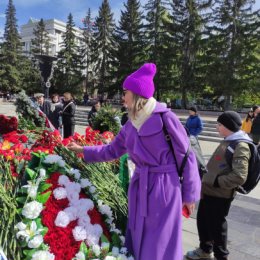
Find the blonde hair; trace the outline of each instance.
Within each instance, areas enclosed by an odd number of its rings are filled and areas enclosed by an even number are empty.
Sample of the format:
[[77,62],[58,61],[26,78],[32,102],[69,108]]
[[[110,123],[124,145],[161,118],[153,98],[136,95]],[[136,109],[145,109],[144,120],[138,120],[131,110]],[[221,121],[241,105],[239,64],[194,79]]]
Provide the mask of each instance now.
[[129,117],[132,119],[136,119],[137,114],[145,105],[148,101],[149,100],[145,98],[138,95],[134,93],[133,94],[133,105],[130,109],[129,107]]

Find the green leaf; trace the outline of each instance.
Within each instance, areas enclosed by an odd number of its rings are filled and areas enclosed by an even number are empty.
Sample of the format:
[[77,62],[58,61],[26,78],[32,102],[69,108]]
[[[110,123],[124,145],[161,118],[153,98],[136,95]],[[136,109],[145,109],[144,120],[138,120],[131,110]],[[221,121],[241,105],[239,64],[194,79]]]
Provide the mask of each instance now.
[[111,236],[113,246],[120,247],[121,245],[121,241],[117,233],[113,233],[112,238]]
[[51,194],[51,191],[41,194],[37,195],[36,200],[41,203],[44,204],[47,202]]
[[[27,258],[30,259],[31,259],[33,254],[35,253],[37,249],[34,249],[30,250],[23,250],[24,256],[25,254]],[[29,257],[31,258],[28,258]]]
[[37,174],[36,172],[29,168],[26,168],[26,172],[29,176],[31,180],[36,178]]
[[109,243],[109,241],[105,235],[103,234],[102,233],[101,239],[101,243]]
[[82,242],[80,246],[80,251],[84,253],[86,256],[88,253],[88,249],[85,243],[86,242]]
[[17,196],[16,201],[22,204],[25,204],[27,198],[25,197],[18,197]]
[[43,182],[41,183],[40,184],[38,190],[38,191],[42,193],[43,192],[50,188],[52,185],[52,184],[47,183]]

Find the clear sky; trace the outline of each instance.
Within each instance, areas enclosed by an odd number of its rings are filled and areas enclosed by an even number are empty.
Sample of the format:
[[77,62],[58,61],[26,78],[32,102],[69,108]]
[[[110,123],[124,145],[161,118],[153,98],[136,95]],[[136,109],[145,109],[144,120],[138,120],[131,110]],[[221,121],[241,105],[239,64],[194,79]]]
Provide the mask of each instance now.
[[[69,13],[72,13],[75,22],[77,26],[82,26],[81,20],[85,17],[89,8],[91,9],[92,17],[95,17],[98,13],[99,7],[101,6],[102,0],[13,0],[16,10],[16,15],[18,22],[18,27],[28,22],[29,18],[42,19],[50,19],[54,18],[66,22],[68,17]],[[120,17],[120,12],[123,8],[123,4],[127,0],[110,0],[109,2],[113,13],[116,20]],[[5,22],[5,12],[8,4],[8,0],[0,0],[0,36],[2,36],[4,28]],[[255,3],[254,9],[260,9],[260,0],[256,0],[256,5]],[[141,0],[141,4],[145,4],[148,0]]]

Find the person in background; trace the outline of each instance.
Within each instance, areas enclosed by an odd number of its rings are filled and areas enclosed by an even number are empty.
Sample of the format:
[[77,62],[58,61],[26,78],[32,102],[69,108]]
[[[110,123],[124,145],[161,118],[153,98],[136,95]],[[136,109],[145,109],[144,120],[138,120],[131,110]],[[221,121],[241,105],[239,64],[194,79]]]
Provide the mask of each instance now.
[[202,121],[197,112],[197,108],[194,106],[193,106],[189,108],[189,116],[187,120],[185,125],[188,130],[190,135],[197,137],[202,131],[203,129],[203,125]]
[[51,102],[47,100],[45,100],[44,95],[43,93],[36,93],[35,95],[34,93],[35,100],[36,98],[36,104],[39,106],[40,110],[47,116],[48,120],[51,112]]
[[[85,162],[92,162],[111,161],[127,153],[135,165],[134,175],[131,179],[128,191],[129,203],[128,226],[126,234],[126,246],[129,252],[133,255],[135,260],[183,260],[182,247],[182,211],[183,207],[191,214],[195,207],[195,202],[200,198],[200,187],[201,183],[197,169],[195,154],[190,151],[183,173],[183,180],[181,185],[176,165],[180,166],[189,147],[189,140],[185,130],[178,118],[171,110],[163,106],[153,98],[155,89],[153,79],[156,72],[156,65],[152,63],[147,63],[126,78],[123,84],[124,101],[129,112],[129,119],[112,142],[108,145],[90,146],[82,147],[72,141],[67,147],[73,151],[83,153]],[[166,128],[176,151],[175,160],[162,126]]]
[[89,96],[87,92],[85,92],[83,97],[84,105],[87,106],[89,98]]
[[252,138],[254,143],[257,145],[260,143],[260,108],[259,106],[255,109],[254,113],[254,117],[252,125],[251,132]]
[[49,119],[52,124],[55,128],[55,129],[59,129],[62,125],[62,121],[60,113],[62,110],[63,106],[64,105],[59,102],[59,95],[55,93],[56,94],[52,94],[51,99],[51,108],[49,116]]
[[245,133],[250,134],[251,132],[253,118],[254,112],[253,114],[253,110],[250,110],[247,114],[246,118],[242,121],[241,131],[242,129]]
[[63,110],[59,113],[62,115],[63,133],[63,137],[66,138],[73,136],[75,128],[75,116],[76,106],[74,102],[73,103],[73,98],[71,94],[72,93],[66,92],[62,95],[64,96],[64,101]]
[[198,136],[201,132],[203,129],[203,125],[202,121],[197,112],[197,108],[195,106],[191,106],[189,109],[189,113],[190,115],[187,120],[185,125],[190,135],[190,139],[191,147],[195,153],[198,165],[200,177],[202,178],[204,173],[206,172],[206,165],[201,148],[199,143]]
[[90,112],[89,111],[88,118],[88,123],[91,128],[93,125],[93,120],[100,109],[101,107],[101,103],[98,101],[96,101],[93,105]]
[[244,141],[239,142],[235,148],[232,161],[232,170],[230,167],[225,157],[226,150],[231,141],[241,139],[250,141],[250,138],[240,129],[242,124],[240,115],[233,111],[226,111],[219,116],[217,120],[217,129],[219,133],[224,139],[215,150],[207,165],[208,172],[203,176],[202,183],[201,199],[199,205],[197,215],[197,225],[200,243],[199,248],[188,252],[186,255],[187,258],[192,260],[205,259],[228,260],[229,252],[227,248],[227,223],[226,219],[232,202],[236,194],[235,189],[246,181],[248,170],[250,155],[251,155],[249,145]]

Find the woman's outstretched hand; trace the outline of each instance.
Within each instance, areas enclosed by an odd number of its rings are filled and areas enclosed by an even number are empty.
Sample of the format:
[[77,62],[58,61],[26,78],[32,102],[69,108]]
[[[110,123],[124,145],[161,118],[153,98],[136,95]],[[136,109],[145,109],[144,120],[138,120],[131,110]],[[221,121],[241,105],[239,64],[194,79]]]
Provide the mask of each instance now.
[[68,149],[77,153],[82,153],[84,149],[83,147],[79,145],[74,142],[72,142],[68,144],[67,147]]

